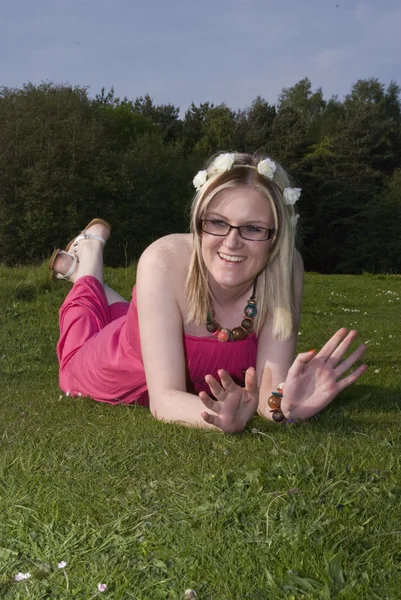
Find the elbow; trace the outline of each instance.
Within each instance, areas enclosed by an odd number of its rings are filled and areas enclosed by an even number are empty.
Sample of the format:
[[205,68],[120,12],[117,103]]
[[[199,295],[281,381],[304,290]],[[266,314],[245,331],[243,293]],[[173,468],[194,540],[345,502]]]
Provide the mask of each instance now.
[[171,407],[171,392],[165,391],[166,392],[149,393],[149,408],[152,415],[156,420],[164,422],[169,421],[169,417],[168,412],[169,411],[165,409],[170,405]]
[[163,420],[161,413],[162,412],[156,402],[155,402],[150,399],[149,400],[149,408],[152,415],[154,419],[159,420],[159,421]]

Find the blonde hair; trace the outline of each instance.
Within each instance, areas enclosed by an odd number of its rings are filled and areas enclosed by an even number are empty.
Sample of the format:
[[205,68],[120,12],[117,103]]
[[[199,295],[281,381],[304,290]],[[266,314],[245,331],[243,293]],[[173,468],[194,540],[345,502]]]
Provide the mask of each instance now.
[[[276,168],[273,181],[258,173],[257,164],[266,157],[235,153],[233,167],[223,173],[209,174],[206,183],[198,190],[193,199],[191,210],[191,220],[190,229],[193,235],[193,247],[185,290],[188,304],[187,323],[194,322],[199,325],[205,322],[206,315],[212,312],[212,297],[208,281],[207,270],[202,256],[200,223],[214,197],[222,190],[242,186],[248,186],[258,191],[269,202],[273,212],[275,230],[267,264],[257,277],[256,296],[258,311],[255,321],[254,331],[258,334],[261,330],[269,313],[273,316],[273,336],[283,341],[289,339],[293,331],[296,312],[294,292],[295,260],[295,216],[293,206],[285,204],[283,197],[284,188],[291,186],[289,177],[283,168],[275,161]],[[211,167],[215,156],[206,165],[205,170]]]

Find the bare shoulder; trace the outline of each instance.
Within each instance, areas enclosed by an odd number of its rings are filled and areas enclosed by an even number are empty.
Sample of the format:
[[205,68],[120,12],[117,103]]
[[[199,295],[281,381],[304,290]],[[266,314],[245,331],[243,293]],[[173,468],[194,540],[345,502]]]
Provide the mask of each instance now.
[[181,262],[188,260],[192,249],[192,236],[189,234],[171,234],[158,239],[145,249],[141,256],[140,261],[152,262],[155,261],[159,264],[161,263],[170,265],[172,263],[176,264],[177,259]]
[[185,233],[176,233],[160,238],[148,246],[142,254],[138,264],[138,272],[145,268],[148,273],[150,268],[154,272],[162,272],[169,271],[170,277],[186,276],[192,249],[192,235]]

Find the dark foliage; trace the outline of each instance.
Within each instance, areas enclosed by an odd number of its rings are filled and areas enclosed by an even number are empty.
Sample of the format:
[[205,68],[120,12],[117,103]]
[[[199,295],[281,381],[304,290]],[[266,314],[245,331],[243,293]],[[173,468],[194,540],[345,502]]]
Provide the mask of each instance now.
[[299,206],[301,249],[307,269],[326,273],[401,272],[401,111],[399,87],[393,82],[386,87],[375,79],[358,81],[343,102],[334,97],[326,101],[321,89],[313,91],[309,79],[303,79],[291,88],[283,90],[277,106],[270,105],[259,95],[248,108],[235,113],[225,105],[193,104],[181,120],[178,109],[171,104],[156,106],[148,95],[134,100],[115,98],[113,88],[90,99],[85,88],[45,83],[38,86],[28,84],[19,89],[0,88],[0,263],[23,264],[41,261],[56,247],[72,238],[94,215],[111,220],[113,235],[107,247],[107,262],[113,266],[124,265],[139,257],[144,248],[155,239],[169,233],[186,231],[188,226],[188,206],[193,193],[192,179],[207,157],[220,150],[265,152],[281,162],[291,173],[303,193]]

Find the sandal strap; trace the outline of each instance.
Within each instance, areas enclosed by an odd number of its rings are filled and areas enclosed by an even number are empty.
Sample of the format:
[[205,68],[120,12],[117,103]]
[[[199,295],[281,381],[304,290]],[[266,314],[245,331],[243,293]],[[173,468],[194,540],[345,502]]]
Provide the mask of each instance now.
[[68,256],[72,258],[72,263],[70,267],[66,273],[64,275],[58,272],[54,274],[57,279],[68,280],[74,272],[79,261],[77,257],[76,257],[72,254],[63,250],[58,251],[58,256],[62,254]]
[[[77,265],[78,261],[76,257],[72,255],[69,256],[72,256],[72,263],[70,268],[64,276],[64,279],[69,280],[70,277],[74,272]],[[68,252],[67,254],[69,254]]]
[[101,242],[105,245],[106,241],[103,237],[97,235],[89,234],[88,234],[85,230],[81,232],[81,234],[76,237],[73,243],[73,247],[77,247],[80,241],[87,239],[93,239],[97,240]]

